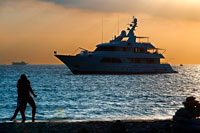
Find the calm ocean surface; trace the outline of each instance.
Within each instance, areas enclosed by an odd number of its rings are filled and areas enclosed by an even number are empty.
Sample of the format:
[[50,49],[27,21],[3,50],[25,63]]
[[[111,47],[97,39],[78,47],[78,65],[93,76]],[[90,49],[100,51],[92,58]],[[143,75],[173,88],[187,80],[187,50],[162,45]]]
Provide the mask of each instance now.
[[[16,84],[21,74],[25,73],[30,81],[33,89],[37,95],[37,98],[34,98],[37,105],[36,119],[41,120],[61,119],[78,120],[87,120],[130,119],[160,119],[171,118],[178,108],[182,107],[182,103],[185,99],[186,96],[196,96],[198,101],[200,98],[200,65],[195,65],[173,66],[174,69],[180,73],[176,74],[165,74],[143,75],[73,75],[65,65],[38,65],[16,66],[12,66],[0,65],[0,121],[6,121],[10,119],[13,114],[16,107],[17,91]],[[28,104],[26,112],[27,119],[31,120],[31,108]],[[20,112],[17,117],[17,120],[21,120]]]

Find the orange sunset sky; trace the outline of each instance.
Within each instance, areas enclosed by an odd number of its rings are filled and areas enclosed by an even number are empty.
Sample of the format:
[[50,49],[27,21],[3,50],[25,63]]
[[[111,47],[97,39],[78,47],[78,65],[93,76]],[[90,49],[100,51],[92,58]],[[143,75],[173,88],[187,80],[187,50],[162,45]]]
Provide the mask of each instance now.
[[71,54],[79,47],[80,47],[90,50],[94,50],[97,44],[102,42],[102,16],[103,18],[103,27],[104,31],[103,36],[103,41],[106,42],[110,40],[117,32],[118,25],[120,31],[127,28],[127,24],[132,21],[132,16],[138,17],[138,26],[135,33],[139,36],[149,36],[151,41],[156,47],[168,50],[164,54],[166,61],[172,64],[200,64],[200,0],[117,0],[0,0],[0,64],[9,64],[14,61],[24,61],[30,64],[63,64],[58,59],[54,57],[53,51],[57,51],[58,54]]

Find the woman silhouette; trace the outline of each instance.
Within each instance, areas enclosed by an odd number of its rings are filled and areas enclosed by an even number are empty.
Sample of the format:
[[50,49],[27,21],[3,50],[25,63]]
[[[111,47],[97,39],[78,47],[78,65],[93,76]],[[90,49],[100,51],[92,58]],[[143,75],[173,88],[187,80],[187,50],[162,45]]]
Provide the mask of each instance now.
[[17,109],[16,109],[14,114],[12,118],[10,119],[13,120],[14,120],[17,115],[18,112],[20,111],[22,118],[22,123],[25,122],[26,118],[25,116],[25,112],[27,104],[28,102],[32,108],[32,119],[33,123],[35,121],[36,105],[33,99],[30,94],[30,91],[34,97],[37,97],[34,93],[30,84],[30,82],[27,78],[25,74],[22,74],[19,79],[17,85],[18,91],[17,89],[18,94],[17,105]]

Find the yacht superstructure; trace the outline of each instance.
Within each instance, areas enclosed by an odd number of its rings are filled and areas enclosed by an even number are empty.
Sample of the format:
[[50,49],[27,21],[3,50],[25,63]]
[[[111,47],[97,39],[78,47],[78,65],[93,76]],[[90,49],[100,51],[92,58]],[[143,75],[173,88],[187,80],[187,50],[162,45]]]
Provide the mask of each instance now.
[[160,52],[161,49],[154,47],[151,43],[147,42],[137,42],[136,39],[137,38],[141,39],[144,38],[148,39],[148,37],[139,37],[135,35],[134,31],[137,26],[137,19],[133,18],[132,24],[129,24],[128,31],[127,35],[125,30],[122,30],[120,35],[111,40],[107,43],[102,43],[97,45],[95,50],[91,52],[87,50],[83,49],[80,53],[74,56],[70,55],[59,55],[55,52],[55,56],[63,62],[71,70],[73,74],[137,74],[158,73],[173,73],[175,72],[170,65],[166,63],[164,64],[160,62],[160,59],[164,59],[164,56]]

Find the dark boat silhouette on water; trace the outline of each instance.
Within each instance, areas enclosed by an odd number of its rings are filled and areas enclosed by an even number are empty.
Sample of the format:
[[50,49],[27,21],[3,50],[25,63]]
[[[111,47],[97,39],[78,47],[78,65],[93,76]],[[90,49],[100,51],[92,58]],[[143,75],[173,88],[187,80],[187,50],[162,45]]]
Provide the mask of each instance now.
[[27,63],[23,61],[19,62],[12,62],[12,65],[27,65]]

